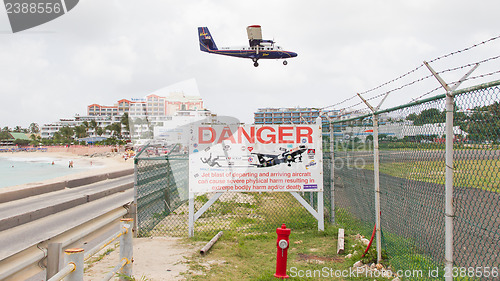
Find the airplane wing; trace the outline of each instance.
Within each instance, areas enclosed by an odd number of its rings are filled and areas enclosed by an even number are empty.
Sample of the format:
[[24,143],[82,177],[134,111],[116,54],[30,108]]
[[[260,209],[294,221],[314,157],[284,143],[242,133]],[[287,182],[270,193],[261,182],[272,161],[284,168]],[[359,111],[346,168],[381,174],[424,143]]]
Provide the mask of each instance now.
[[259,25],[252,25],[247,27],[247,33],[249,41],[251,47],[259,44],[262,40],[262,35],[261,26]]

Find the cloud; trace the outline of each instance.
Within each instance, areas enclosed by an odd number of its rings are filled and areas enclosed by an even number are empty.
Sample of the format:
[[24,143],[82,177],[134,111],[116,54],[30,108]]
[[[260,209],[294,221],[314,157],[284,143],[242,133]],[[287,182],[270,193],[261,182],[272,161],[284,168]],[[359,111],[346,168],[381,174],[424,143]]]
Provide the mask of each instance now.
[[134,45],[133,40],[125,36],[121,36],[101,46],[89,45],[80,47],[76,49],[72,59],[73,60],[74,68],[79,72],[75,74],[84,76],[83,79],[87,76],[93,79],[101,79],[109,83],[130,83],[134,70],[135,64],[137,60],[137,55],[134,49]]

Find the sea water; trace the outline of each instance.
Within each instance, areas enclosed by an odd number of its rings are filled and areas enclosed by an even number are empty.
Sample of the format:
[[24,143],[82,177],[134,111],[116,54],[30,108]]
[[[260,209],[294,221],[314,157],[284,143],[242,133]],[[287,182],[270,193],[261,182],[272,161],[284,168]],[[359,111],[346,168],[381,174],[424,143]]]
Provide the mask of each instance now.
[[21,157],[9,156],[7,157],[0,155],[0,188],[5,187],[29,183],[33,183],[84,171],[89,168],[80,167],[68,168],[70,159],[66,159],[47,157]]

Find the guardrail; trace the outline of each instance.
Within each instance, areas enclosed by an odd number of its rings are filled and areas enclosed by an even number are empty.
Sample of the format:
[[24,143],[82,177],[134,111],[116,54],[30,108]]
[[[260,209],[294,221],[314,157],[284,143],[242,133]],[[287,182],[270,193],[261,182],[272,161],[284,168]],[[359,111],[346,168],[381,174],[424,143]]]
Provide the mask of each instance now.
[[84,262],[119,238],[120,240],[120,263],[115,266],[102,280],[110,280],[120,270],[122,275],[119,280],[127,280],[126,276],[130,277],[132,273],[133,252],[132,233],[132,225],[133,219],[130,218],[120,219],[120,230],[90,250],[86,254],[82,248],[74,248],[65,250],[67,264],[56,274],[46,281],[59,281],[64,279],[68,281],[82,281],[84,274]]

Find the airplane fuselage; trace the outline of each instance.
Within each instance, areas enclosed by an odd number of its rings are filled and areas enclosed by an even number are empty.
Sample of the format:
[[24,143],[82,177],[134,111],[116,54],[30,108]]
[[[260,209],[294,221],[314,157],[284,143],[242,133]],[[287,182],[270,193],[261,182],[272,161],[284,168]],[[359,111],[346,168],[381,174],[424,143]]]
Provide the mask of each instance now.
[[223,47],[217,50],[208,50],[209,53],[244,58],[249,58],[254,60],[259,59],[283,59],[292,58],[297,56],[297,54],[293,52],[283,50],[280,46],[255,46],[253,47]]

